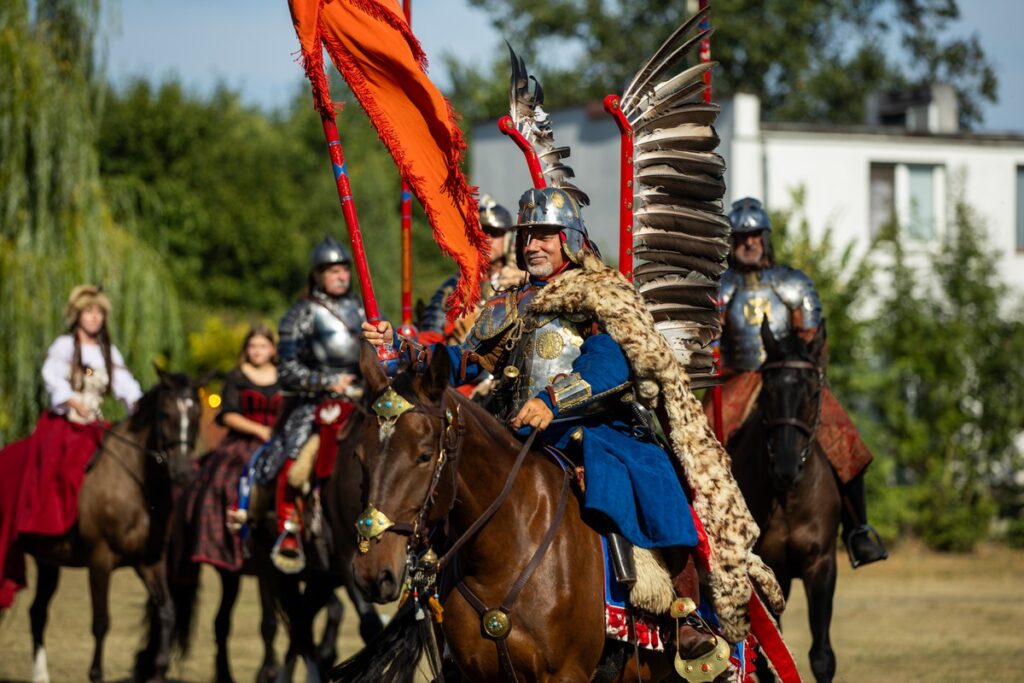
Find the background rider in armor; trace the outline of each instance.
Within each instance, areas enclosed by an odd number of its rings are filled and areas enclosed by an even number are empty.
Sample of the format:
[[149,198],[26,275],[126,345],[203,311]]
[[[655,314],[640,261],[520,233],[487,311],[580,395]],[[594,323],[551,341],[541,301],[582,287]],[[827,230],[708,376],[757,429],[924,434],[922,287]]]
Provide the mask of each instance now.
[[[265,487],[277,483],[277,521],[279,537],[272,554],[276,565],[284,571],[298,571],[304,564],[301,541],[302,515],[298,507],[301,491],[308,483],[313,461],[318,479],[329,476],[334,460],[337,433],[355,408],[350,399],[358,395],[359,330],[365,319],[361,301],[351,292],[350,255],[339,242],[327,236],[312,250],[306,295],[289,309],[280,322],[278,353],[278,381],[288,396],[284,413],[273,436],[261,453],[255,468],[255,480]],[[298,457],[300,465],[292,470]]]
[[[481,305],[499,291],[522,284],[526,276],[524,272],[517,268],[513,252],[514,234],[512,217],[509,211],[486,193],[479,200],[479,214],[481,229],[489,237],[490,259],[490,269],[487,277],[481,282],[480,293]],[[448,299],[454,291],[459,277],[454,275],[444,281],[435,292],[423,312],[419,325],[419,340],[424,343],[462,344],[466,339],[480,309],[451,323],[447,322]]]
[[[723,428],[726,441],[749,415],[760,389],[759,369],[765,356],[761,334],[762,320],[767,319],[772,332],[777,339],[794,333],[809,343],[822,323],[821,303],[811,280],[799,270],[775,263],[770,237],[771,226],[769,217],[759,200],[744,197],[734,203],[730,215],[733,243],[729,258],[730,269],[722,276],[720,297],[723,308],[722,367],[726,381],[723,387]],[[865,469],[873,458],[844,409],[826,385],[822,399],[820,422],[816,436],[834,469],[845,502],[842,506],[843,539],[854,567],[887,558],[887,553],[876,532],[868,525],[863,477]],[[709,421],[713,421],[713,408],[708,400],[706,405]]]

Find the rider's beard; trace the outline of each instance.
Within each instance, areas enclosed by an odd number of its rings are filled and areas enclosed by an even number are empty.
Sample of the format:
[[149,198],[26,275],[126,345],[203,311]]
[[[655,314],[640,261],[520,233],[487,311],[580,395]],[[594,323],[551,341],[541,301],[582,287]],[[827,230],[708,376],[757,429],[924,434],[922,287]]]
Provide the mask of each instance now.
[[543,278],[549,277],[553,273],[554,269],[550,261],[546,261],[542,263],[534,265],[527,263],[527,271],[532,277]]

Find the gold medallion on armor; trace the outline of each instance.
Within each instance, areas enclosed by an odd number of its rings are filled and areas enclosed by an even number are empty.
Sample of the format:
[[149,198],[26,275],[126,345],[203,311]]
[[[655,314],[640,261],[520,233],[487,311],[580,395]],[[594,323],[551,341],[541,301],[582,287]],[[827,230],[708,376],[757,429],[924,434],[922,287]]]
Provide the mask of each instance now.
[[747,323],[754,326],[759,326],[766,319],[771,322],[771,304],[770,300],[764,297],[752,297],[743,304],[743,316]]
[[562,353],[565,343],[561,335],[555,331],[546,331],[537,338],[536,345],[536,351],[538,356],[548,360],[557,358]]
[[565,202],[563,195],[559,192],[553,192],[551,195],[551,201],[553,205],[557,210],[563,208]]

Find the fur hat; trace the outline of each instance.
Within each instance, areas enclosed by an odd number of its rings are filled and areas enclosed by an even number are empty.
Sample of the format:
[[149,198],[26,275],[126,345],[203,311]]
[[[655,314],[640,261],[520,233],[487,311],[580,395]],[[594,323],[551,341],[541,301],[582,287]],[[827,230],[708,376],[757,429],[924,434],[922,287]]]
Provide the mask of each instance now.
[[102,286],[92,285],[80,285],[73,288],[67,302],[64,317],[65,324],[69,329],[75,326],[82,311],[92,305],[97,305],[102,309],[106,317],[110,316],[112,307],[109,299],[103,292]]

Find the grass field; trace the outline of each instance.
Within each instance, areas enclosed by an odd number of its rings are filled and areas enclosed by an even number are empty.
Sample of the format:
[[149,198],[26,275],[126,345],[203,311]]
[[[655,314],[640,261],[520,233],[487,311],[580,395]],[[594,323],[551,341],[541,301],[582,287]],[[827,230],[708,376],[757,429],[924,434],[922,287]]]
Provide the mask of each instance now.
[[[837,681],[890,681],[904,683],[940,681],[1024,682],[1024,552],[986,546],[971,555],[936,555],[910,543],[896,547],[891,560],[853,572],[842,557],[831,636],[838,661]],[[86,575],[83,570],[66,570],[52,606],[47,641],[51,676],[54,683],[85,681],[91,655],[90,612]],[[144,591],[132,571],[117,571],[112,590],[112,630],[107,639],[106,680],[119,681],[128,678],[134,653],[142,637],[140,629]],[[32,675],[27,611],[31,600],[30,587],[0,623],[0,681],[29,681]],[[174,680],[196,682],[212,680],[213,663],[212,616],[220,592],[215,574],[206,572],[201,599],[202,603],[195,648],[188,661],[176,662],[171,671]],[[262,652],[257,632],[258,604],[254,582],[246,579],[236,612],[232,659],[236,680],[251,682]],[[810,644],[806,626],[806,605],[798,582],[784,621],[786,638],[806,680],[811,680],[805,656]],[[354,620],[346,619],[339,644],[342,656],[352,654],[358,646]],[[278,651],[284,651],[283,635],[278,635]]]

